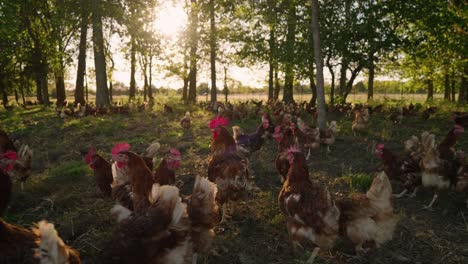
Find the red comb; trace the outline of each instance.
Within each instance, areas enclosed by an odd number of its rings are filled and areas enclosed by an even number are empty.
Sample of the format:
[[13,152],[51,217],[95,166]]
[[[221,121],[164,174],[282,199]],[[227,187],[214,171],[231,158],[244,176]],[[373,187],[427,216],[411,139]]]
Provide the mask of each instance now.
[[376,149],[383,149],[384,148],[384,144],[382,143],[380,143],[376,145]]
[[281,128],[278,124],[275,128],[275,133],[279,133],[281,129]]
[[130,144],[126,143],[127,142],[123,142],[121,143],[117,143],[112,150],[112,155],[114,156],[123,151],[129,151],[130,147]]
[[90,148],[89,151],[85,157],[86,163],[89,164],[91,163],[91,160],[94,155],[95,155],[95,151],[94,148]]
[[173,148],[170,149],[170,154],[176,155],[177,156],[181,156],[181,154],[177,149]]
[[455,124],[454,128],[458,130],[464,131],[464,127],[460,125],[456,124]]
[[209,124],[210,129],[214,129],[220,126],[225,126],[229,124],[229,122],[226,118],[222,117],[217,117],[213,119],[212,119]]
[[16,160],[18,159],[17,154],[16,152],[9,150],[7,152],[2,154],[2,158],[3,157],[10,160]]

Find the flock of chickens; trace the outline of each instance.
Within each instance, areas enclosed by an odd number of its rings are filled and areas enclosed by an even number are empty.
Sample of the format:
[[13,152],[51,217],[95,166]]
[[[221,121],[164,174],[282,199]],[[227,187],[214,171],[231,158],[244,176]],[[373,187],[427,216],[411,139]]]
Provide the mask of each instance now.
[[[348,197],[333,197],[329,190],[310,176],[307,161],[314,151],[322,146],[326,147],[328,154],[338,131],[337,123],[333,120],[326,129],[312,128],[299,117],[301,109],[314,116],[315,110],[307,105],[271,105],[270,111],[276,119],[275,126],[269,113],[260,113],[261,104],[254,104],[255,115],[262,115],[261,123],[253,134],[245,134],[239,126],[232,126],[232,134],[228,131],[229,119],[243,118],[249,111],[243,110],[246,105],[235,107],[229,104],[207,105],[207,109],[218,113],[210,122],[209,127],[212,131],[207,178],[197,175],[191,196],[183,196],[175,185],[176,171],[181,165],[181,153],[176,149],[161,146],[159,142],[152,142],[143,153],[138,154],[131,150],[131,146],[125,142],[116,144],[112,150],[112,162],[108,161],[92,148],[85,154],[85,161],[94,172],[97,185],[103,194],[112,198],[117,203],[110,211],[119,224],[119,228],[105,246],[101,255],[101,263],[196,263],[198,254],[206,254],[215,235],[214,229],[216,225],[228,221],[241,201],[252,198],[258,190],[249,165],[251,154],[261,149],[266,139],[272,138],[279,144],[275,164],[283,183],[278,199],[279,208],[285,217],[287,231],[294,245],[301,246],[311,244],[315,247],[308,262],[312,263],[320,249],[327,250],[333,248],[339,237],[353,242],[357,253],[368,251],[371,247],[378,247],[391,239],[399,219],[394,213],[391,196],[401,197],[410,191],[413,197],[421,186],[435,190],[434,198],[427,207],[432,207],[441,192],[453,188],[457,191],[468,193],[468,166],[461,151],[455,151],[454,145],[468,123],[468,115],[457,115],[454,126],[440,143],[436,145],[435,136],[426,131],[405,141],[405,155],[401,158],[381,144],[375,145],[375,154],[382,159],[382,170],[377,172],[367,193],[356,193]],[[79,253],[66,245],[58,235],[53,225],[41,220],[32,231],[9,224],[0,218],[0,263],[80,263]],[[11,195],[12,177],[24,181],[31,173],[32,151],[25,145],[13,144],[5,132],[0,131],[0,217],[6,209]],[[370,118],[369,107],[354,109],[355,116],[352,126],[353,133],[364,130]],[[393,195],[390,179],[402,181],[405,190],[397,195]],[[183,129],[191,129],[191,115],[187,112],[180,122]],[[161,152],[164,156],[155,169],[155,156]]]

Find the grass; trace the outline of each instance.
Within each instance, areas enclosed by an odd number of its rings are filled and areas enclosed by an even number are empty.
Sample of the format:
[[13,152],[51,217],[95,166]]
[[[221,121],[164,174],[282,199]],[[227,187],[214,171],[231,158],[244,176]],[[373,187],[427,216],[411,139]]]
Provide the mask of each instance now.
[[[128,141],[135,151],[141,153],[150,142],[157,139],[164,145],[178,148],[183,154],[182,168],[177,172],[177,184],[184,194],[190,194],[196,174],[206,176],[207,160],[212,135],[206,124],[213,115],[196,107],[179,104],[172,98],[159,98],[158,103],[169,102],[173,107],[175,114],[162,114],[162,104],[156,104],[151,111],[124,116],[116,115],[63,120],[57,117],[53,110],[36,106],[26,110],[20,109],[10,112],[0,111],[2,126],[12,137],[30,145],[34,151],[33,176],[27,181],[24,192],[15,184],[13,198],[5,217],[7,221],[29,227],[35,222],[46,219],[54,223],[66,243],[79,250],[85,263],[97,263],[103,243],[107,241],[117,225],[108,213],[114,202],[99,194],[90,170],[79,152],[92,147],[109,159],[110,151],[115,142]],[[394,200],[395,209],[402,217],[392,241],[364,256],[348,256],[353,252],[345,242],[341,243],[331,252],[321,252],[315,263],[468,263],[468,231],[463,217],[468,218],[462,195],[452,193],[445,195],[436,203],[434,211],[421,211],[422,206],[430,201],[432,193],[426,190],[421,192],[417,198]],[[260,191],[253,199],[243,204],[230,222],[216,228],[216,236],[211,252],[205,256],[200,256],[199,263],[304,263],[311,252],[293,252],[286,230],[284,217],[278,207],[277,197],[281,186],[274,164],[277,143],[268,140],[263,148],[250,158],[250,164]],[[389,112],[377,113],[371,117],[368,130],[355,137],[351,130],[352,117],[339,115],[328,118],[337,120],[340,132],[328,156],[324,149],[316,150],[309,161],[311,177],[327,186],[334,195],[346,195],[353,192],[365,192],[381,162],[371,151],[373,144],[382,142],[397,152],[402,152],[403,141],[414,134],[419,134],[424,130],[433,131],[439,141],[453,124],[450,118],[452,110],[467,110],[455,105],[437,103],[440,110],[428,120],[423,120],[420,115],[404,118],[402,125],[395,125],[388,118]],[[190,132],[184,134],[178,122],[187,110],[193,114],[193,125]],[[246,132],[253,132],[260,121],[258,117],[230,124],[241,126]],[[457,144],[456,148],[467,149],[468,140],[465,134]],[[386,100],[386,109],[403,104],[397,101]],[[401,192],[401,186],[393,184],[394,192]]]

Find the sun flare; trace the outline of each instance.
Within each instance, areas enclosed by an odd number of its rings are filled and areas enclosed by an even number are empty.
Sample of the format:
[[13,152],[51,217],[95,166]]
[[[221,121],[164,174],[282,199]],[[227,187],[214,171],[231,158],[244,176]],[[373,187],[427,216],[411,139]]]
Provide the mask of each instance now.
[[165,3],[161,6],[157,16],[154,22],[154,26],[156,30],[165,35],[171,38],[176,37],[183,29],[186,25],[187,21],[187,15],[185,12],[181,3],[169,4],[171,3]]

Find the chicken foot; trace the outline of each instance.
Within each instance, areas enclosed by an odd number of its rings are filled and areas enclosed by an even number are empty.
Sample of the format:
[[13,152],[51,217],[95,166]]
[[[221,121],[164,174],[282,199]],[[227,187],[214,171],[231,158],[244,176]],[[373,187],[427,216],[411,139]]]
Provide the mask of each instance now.
[[433,198],[429,204],[429,205],[423,207],[423,209],[427,209],[431,210],[434,203],[437,199],[438,198],[438,194],[436,192],[433,197]]
[[413,198],[416,197],[416,194],[420,187],[415,187],[415,188],[412,193],[413,194],[409,195],[409,198]]
[[315,247],[312,253],[311,254],[310,258],[308,259],[307,264],[313,264],[314,261],[320,250],[320,248],[319,247]]

